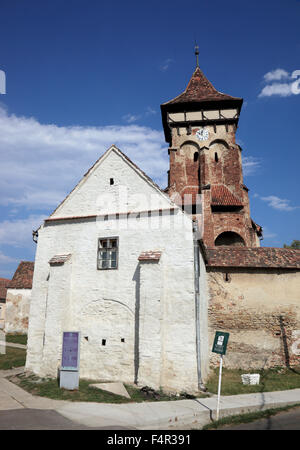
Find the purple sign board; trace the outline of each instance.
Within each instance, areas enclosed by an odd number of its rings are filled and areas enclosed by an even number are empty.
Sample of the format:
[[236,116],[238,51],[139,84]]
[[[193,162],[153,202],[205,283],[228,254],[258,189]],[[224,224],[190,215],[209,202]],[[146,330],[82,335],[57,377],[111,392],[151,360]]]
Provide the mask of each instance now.
[[79,354],[80,336],[80,332],[63,332],[62,358],[62,362],[61,367],[62,370],[73,370],[75,371],[79,369]]

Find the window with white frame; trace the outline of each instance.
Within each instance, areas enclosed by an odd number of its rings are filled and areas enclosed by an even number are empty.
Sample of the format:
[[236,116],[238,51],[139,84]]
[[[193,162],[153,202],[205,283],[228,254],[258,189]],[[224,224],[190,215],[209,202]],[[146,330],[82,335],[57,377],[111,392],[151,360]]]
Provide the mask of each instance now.
[[108,238],[98,238],[98,250],[97,267],[99,270],[108,269],[118,269],[118,237],[112,237]]

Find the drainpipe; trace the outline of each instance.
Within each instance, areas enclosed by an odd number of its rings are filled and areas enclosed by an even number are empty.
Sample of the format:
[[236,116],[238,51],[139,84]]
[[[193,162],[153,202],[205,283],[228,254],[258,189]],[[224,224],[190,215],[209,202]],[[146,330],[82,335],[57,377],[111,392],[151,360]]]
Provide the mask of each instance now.
[[205,391],[206,389],[203,383],[201,369],[201,348],[200,325],[200,316],[199,318],[200,310],[200,295],[199,280],[200,274],[199,253],[198,228],[198,221],[194,219],[193,224],[193,232],[194,254],[194,277],[195,299],[195,305],[196,327],[196,344],[197,360],[197,364],[198,386],[199,390]]

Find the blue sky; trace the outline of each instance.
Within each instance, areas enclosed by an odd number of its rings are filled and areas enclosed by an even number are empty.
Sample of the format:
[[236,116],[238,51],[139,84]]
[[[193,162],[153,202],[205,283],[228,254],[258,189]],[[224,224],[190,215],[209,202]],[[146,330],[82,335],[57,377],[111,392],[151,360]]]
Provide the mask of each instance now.
[[218,90],[244,99],[237,137],[243,151],[245,183],[249,188],[251,215],[265,230],[262,245],[280,247],[300,237],[299,226],[300,213],[299,182],[300,153],[298,136],[300,96],[294,84],[300,77],[300,37],[299,32],[300,0],[240,2],[235,0],[221,1],[133,1],[57,0],[45,1],[2,0],[0,20],[0,68],[6,75],[6,94],[0,94],[0,150],[1,154],[0,181],[0,277],[11,278],[20,260],[33,260],[35,249],[31,234],[74,186],[99,156],[114,143],[164,188],[167,182],[168,154],[162,131],[160,104],[176,96],[184,90],[195,68],[194,45],[196,39],[200,49],[199,61],[201,69]]

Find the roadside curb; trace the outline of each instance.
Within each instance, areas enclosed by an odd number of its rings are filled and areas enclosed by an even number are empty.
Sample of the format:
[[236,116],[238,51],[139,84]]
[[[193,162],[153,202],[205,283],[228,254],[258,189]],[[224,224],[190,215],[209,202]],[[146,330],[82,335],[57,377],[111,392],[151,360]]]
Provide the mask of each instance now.
[[[202,398],[170,401],[114,404],[87,402],[74,402],[63,400],[54,400],[43,397],[34,396],[3,377],[22,372],[23,367],[9,371],[0,371],[0,399],[2,397],[2,410],[20,408],[45,409],[54,410],[66,418],[79,424],[91,427],[118,427],[139,430],[184,430],[199,429],[216,419],[217,397],[213,396],[208,398]],[[291,390],[245,394],[221,397],[219,419],[230,416],[269,409],[277,408],[300,403],[300,388]]]
[[[69,404],[55,410],[73,421],[92,427],[117,425],[131,427],[142,430],[173,430],[200,428],[212,422],[216,417],[216,398],[194,399],[168,402],[154,402],[130,404],[120,404],[116,405],[108,404]],[[300,402],[300,388],[295,390],[274,392],[258,394],[246,394],[221,398],[220,411],[219,418],[235,415],[292,405]]]

